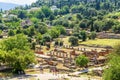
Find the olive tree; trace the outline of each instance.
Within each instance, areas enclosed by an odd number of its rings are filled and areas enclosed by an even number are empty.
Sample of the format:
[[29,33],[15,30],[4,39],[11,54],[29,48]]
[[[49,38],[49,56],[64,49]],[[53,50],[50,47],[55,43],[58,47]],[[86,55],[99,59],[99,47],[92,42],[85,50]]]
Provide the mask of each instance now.
[[83,55],[79,55],[75,60],[77,65],[81,67],[83,67],[87,66],[87,65],[89,61],[89,59]]
[[69,38],[69,43],[70,41],[71,45],[76,46],[74,45],[78,45],[78,38],[74,36],[72,36]]

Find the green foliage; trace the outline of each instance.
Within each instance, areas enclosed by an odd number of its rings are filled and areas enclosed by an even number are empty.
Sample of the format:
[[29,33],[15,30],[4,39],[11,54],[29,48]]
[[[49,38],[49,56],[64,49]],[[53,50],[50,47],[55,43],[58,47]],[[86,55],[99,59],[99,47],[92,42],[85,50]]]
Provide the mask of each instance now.
[[81,36],[79,32],[74,32],[72,35],[78,38],[81,38]]
[[119,55],[120,55],[120,43],[119,43],[115,45],[114,48],[113,53]]
[[39,21],[39,19],[38,19],[34,17],[35,18],[31,18],[31,21],[35,24],[37,24]]
[[59,25],[54,27],[57,29],[55,30],[57,30],[61,33],[59,34],[65,35],[66,33],[66,31],[64,27]]
[[80,32],[81,37],[82,41],[86,41],[87,37],[87,35],[85,31],[84,30]]
[[96,32],[100,32],[102,30],[102,26],[103,22],[99,21],[95,21],[93,25],[94,28]]
[[46,24],[44,23],[39,23],[35,24],[36,29],[37,27],[38,32],[42,33],[40,34],[45,34],[48,30],[48,28]]
[[59,13],[60,14],[64,15],[65,14],[69,13],[69,7],[68,6],[64,6],[64,8],[63,6]]
[[68,20],[63,20],[62,25],[65,27],[69,27],[69,24]]
[[35,46],[36,44],[37,43],[33,42],[31,44],[31,49],[35,50]]
[[0,30],[4,30],[6,26],[4,24],[0,23]]
[[28,43],[26,38],[27,37],[21,34],[20,34],[18,35],[17,35],[13,37],[9,38],[6,40],[4,40],[2,46],[3,44],[3,50],[7,51],[12,50],[15,48],[18,49],[25,50],[27,46],[27,48],[29,48]]
[[54,26],[56,26],[60,25],[65,27],[69,27],[69,25],[70,25],[68,20],[62,18],[62,19],[55,20],[53,23]]
[[88,28],[88,20],[82,20],[80,24],[78,25],[83,29]]
[[29,35],[29,33],[28,29],[24,29],[23,31],[22,29],[22,33],[25,35]]
[[49,17],[50,22],[51,21],[55,19],[55,17],[52,13]]
[[15,34],[13,30],[9,30],[8,33],[9,36],[14,36]]
[[53,23],[54,26],[58,25],[62,25],[63,21],[61,20],[54,20]]
[[63,46],[64,42],[63,44],[63,41],[60,41],[59,45],[60,43],[60,46]]
[[55,40],[55,44],[53,45],[58,46],[59,45],[59,41],[57,40]]
[[56,40],[55,41],[54,45],[57,46],[63,46],[63,41],[58,39]]
[[41,10],[45,15],[45,17],[49,17],[52,13],[51,9],[49,7],[45,6],[44,5],[41,9]]
[[60,32],[61,31],[57,30],[58,29],[53,27],[51,30],[50,29],[48,33],[51,35],[52,38],[58,38],[60,34]]
[[96,36],[96,32],[91,32],[89,36],[89,40],[90,39],[94,40],[95,39],[97,35]]
[[120,78],[119,74],[120,76],[120,44],[119,44],[115,46],[113,51],[111,55],[110,54],[110,59],[108,60],[110,60],[108,64],[109,68],[105,70],[103,76],[104,80],[119,80]]
[[35,58],[34,53],[30,50],[30,46],[27,44],[29,44],[27,40],[27,37],[23,35],[19,34],[21,35],[17,35],[15,36],[2,41],[1,46],[2,44],[2,47],[0,51],[0,55],[2,59],[2,63],[4,63],[9,66],[13,68],[13,72],[18,73],[18,71],[24,70],[29,64],[35,62]]
[[43,37],[43,42],[50,42],[52,38],[49,34],[44,34]]
[[104,24],[102,30],[107,31],[112,28],[113,25],[115,25],[115,21],[111,19],[112,20],[104,20]]
[[82,5],[81,5],[77,6],[79,5],[75,5],[71,7],[71,12],[74,13],[83,13],[85,11],[85,7]]
[[27,17],[26,14],[27,16],[27,12],[23,10],[19,11],[17,15],[19,16],[17,17],[22,19]]
[[120,33],[120,24],[113,26],[113,31],[116,33]]
[[0,36],[2,34],[2,30],[0,30]]
[[37,18],[42,20],[43,21],[44,16],[45,18],[45,13],[44,15],[43,11],[39,10],[36,14],[36,16]]
[[71,45],[75,46],[78,45],[78,38],[74,36],[71,36],[69,39],[69,43],[70,41]]
[[2,23],[2,14],[0,12],[0,23]]
[[75,26],[73,29],[73,32],[78,33],[80,32],[80,30],[79,26]]
[[40,40],[42,40],[42,35],[40,33],[36,33],[38,34],[35,36],[37,42],[40,43]]
[[35,35],[35,28],[32,26],[29,27],[29,31],[28,35],[31,37]]
[[76,15],[77,19],[82,20],[82,18],[83,18],[81,14],[78,14]]
[[16,34],[18,34],[22,33],[22,29],[21,28],[17,28],[19,29],[16,29]]
[[97,16],[97,11],[93,8],[88,8],[88,10],[86,12],[86,16],[87,16],[90,17],[88,16],[92,17]]
[[83,55],[79,55],[75,60],[77,65],[83,67],[87,66],[87,65],[89,61],[89,59]]

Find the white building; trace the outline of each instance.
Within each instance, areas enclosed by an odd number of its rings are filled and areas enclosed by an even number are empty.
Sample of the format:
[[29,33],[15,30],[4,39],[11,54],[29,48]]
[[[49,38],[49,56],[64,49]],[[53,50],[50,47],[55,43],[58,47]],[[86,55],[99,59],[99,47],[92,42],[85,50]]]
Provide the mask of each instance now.
[[57,6],[51,6],[51,10],[54,11],[54,10],[58,10]]

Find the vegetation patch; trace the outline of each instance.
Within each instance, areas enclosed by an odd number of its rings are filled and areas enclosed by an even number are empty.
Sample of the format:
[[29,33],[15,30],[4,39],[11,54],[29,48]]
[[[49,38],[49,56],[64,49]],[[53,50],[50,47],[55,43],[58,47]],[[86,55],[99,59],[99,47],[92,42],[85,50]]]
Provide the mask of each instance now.
[[108,46],[112,46],[112,48],[115,44],[120,43],[120,40],[118,39],[97,39],[93,40],[89,40],[84,42],[80,42],[80,44],[91,45],[95,45]]

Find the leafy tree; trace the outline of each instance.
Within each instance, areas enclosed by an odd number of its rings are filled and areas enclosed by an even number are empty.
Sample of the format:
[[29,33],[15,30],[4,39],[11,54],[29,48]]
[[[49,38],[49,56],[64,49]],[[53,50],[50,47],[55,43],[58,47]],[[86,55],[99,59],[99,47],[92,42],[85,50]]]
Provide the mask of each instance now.
[[55,19],[55,17],[52,13],[49,17],[50,22],[51,21]]
[[45,15],[40,9],[36,14],[36,16],[37,18],[42,20],[43,22],[43,18],[45,17]]
[[42,40],[42,35],[39,33],[38,32],[36,36],[35,36],[37,43],[40,43],[40,40]]
[[75,60],[77,65],[82,67],[86,67],[89,61],[89,59],[83,55],[79,55]]
[[80,32],[80,30],[79,26],[74,26],[73,31],[73,32],[78,33]]
[[28,29],[24,29],[23,31],[22,29],[22,33],[26,35],[29,35],[29,33]]
[[62,25],[63,21],[59,19],[60,20],[54,20],[53,23],[54,26],[58,25]]
[[5,25],[1,23],[0,24],[0,30],[4,30],[5,29]]
[[22,10],[18,12],[18,18],[22,18],[21,19],[28,17],[26,16],[27,12],[23,10]]
[[107,20],[103,21],[105,22],[102,30],[107,31],[112,28],[113,25],[115,25],[114,20]]
[[84,15],[88,16],[89,17],[97,16],[97,11],[93,8],[88,8],[88,9]]
[[0,23],[2,23],[2,14],[0,14]]
[[78,32],[74,32],[72,35],[80,39],[81,37],[80,33]]
[[49,34],[50,34],[52,38],[58,38],[60,34],[60,31],[55,28],[51,28],[53,29],[49,30]]
[[87,37],[87,35],[85,31],[84,30],[80,32],[81,37],[82,41],[86,41]]
[[71,11],[73,13],[78,13],[79,11],[78,6],[74,6],[76,5],[72,6]]
[[98,0],[99,1],[96,0],[96,8],[95,6],[96,10],[100,10],[101,5],[100,7],[100,1]]
[[88,21],[86,20],[82,20],[80,24],[78,25],[83,29],[89,28],[88,27]]
[[32,26],[30,26],[29,29],[29,34],[27,34],[31,37],[35,35],[35,28]]
[[16,34],[18,34],[22,33],[22,29],[20,27],[16,30]]
[[63,26],[65,27],[69,27],[69,22],[67,20],[63,20],[62,23]]
[[115,24],[112,28],[115,33],[120,33],[120,24],[116,25]]
[[9,36],[14,36],[15,34],[13,30],[9,30],[8,33]]
[[45,34],[48,30],[48,28],[46,24],[44,23],[37,23],[36,25],[35,23],[35,28],[37,28],[38,32],[42,33],[40,34]]
[[119,43],[115,45],[113,50],[113,54],[116,54],[120,56],[120,43]]
[[60,46],[63,46],[63,41],[60,41],[59,45],[60,43]]
[[30,46],[27,44],[29,44],[27,40],[26,36],[19,34],[21,35],[17,35],[15,36],[2,41],[1,45],[3,46],[0,51],[0,54],[1,52],[4,56],[3,59],[4,57],[4,61],[1,62],[3,62],[7,65],[13,68],[13,72],[18,73],[18,71],[22,71],[26,68],[27,68],[28,65],[34,62],[35,62],[35,58],[34,53],[30,50]]
[[43,42],[50,42],[52,39],[52,37],[48,34],[44,34],[43,37]]
[[39,21],[39,19],[35,18],[31,18],[30,20],[35,24],[37,24]]
[[49,7],[45,6],[44,5],[41,9],[41,10],[45,15],[45,17],[49,17],[52,13],[51,9]]
[[66,33],[66,31],[64,27],[59,25],[54,27],[57,29],[55,30],[57,30],[61,33],[59,34],[65,35]]
[[2,34],[2,30],[0,30],[0,36]]
[[63,15],[69,13],[69,7],[68,6],[64,6],[60,11],[60,12],[58,13]]
[[58,46],[59,45],[59,41],[57,40],[55,40],[55,44],[53,45]]
[[100,21],[95,21],[93,25],[94,28],[96,32],[100,32],[102,29],[102,24],[104,24]]
[[77,19],[82,20],[82,18],[83,18],[81,14],[78,14],[76,15]]
[[90,39],[94,40],[96,37],[96,32],[91,32],[89,36],[89,40]]
[[71,22],[69,25],[70,28],[74,28],[75,27],[75,23]]
[[35,48],[36,42],[32,42],[31,45],[31,49],[35,50]]
[[54,14],[56,17],[59,13],[59,10],[54,10]]
[[120,76],[120,44],[117,44],[114,48],[113,53],[112,51],[112,55],[111,53],[109,57],[110,59],[108,60],[110,60],[107,65],[108,65],[109,69],[108,67],[104,72],[103,76],[104,80],[119,80],[120,78],[119,74]]
[[69,38],[69,43],[70,41],[71,45],[76,46],[74,45],[78,45],[78,38],[74,36],[72,36]]

